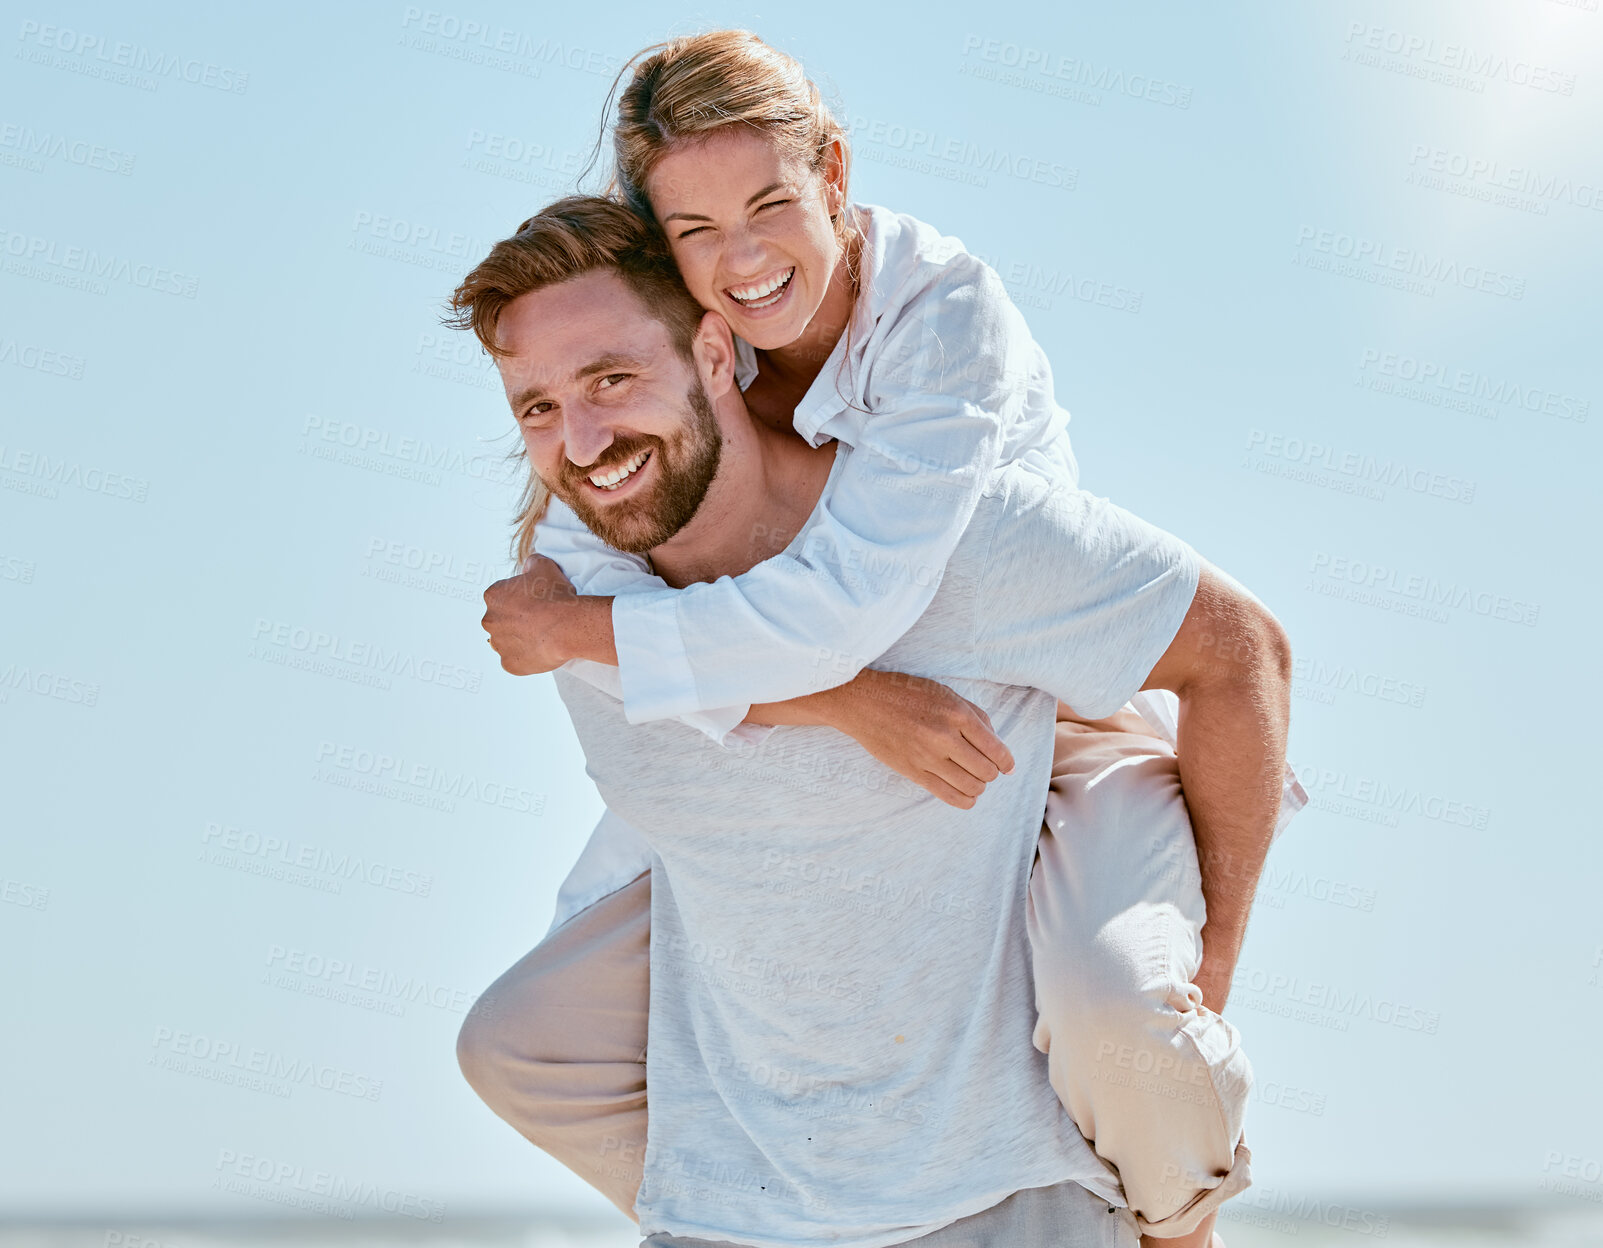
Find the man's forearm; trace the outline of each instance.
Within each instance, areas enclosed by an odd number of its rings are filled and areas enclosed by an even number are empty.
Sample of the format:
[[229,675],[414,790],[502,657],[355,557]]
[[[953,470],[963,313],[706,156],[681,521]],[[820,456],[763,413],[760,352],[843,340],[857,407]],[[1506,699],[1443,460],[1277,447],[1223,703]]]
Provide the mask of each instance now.
[[1208,917],[1203,932],[1203,957],[1197,980],[1208,1009],[1222,1013],[1245,934],[1249,914],[1280,809],[1289,718],[1289,652],[1265,639],[1268,655],[1233,678],[1206,683],[1181,693],[1177,751],[1181,781],[1194,833]]

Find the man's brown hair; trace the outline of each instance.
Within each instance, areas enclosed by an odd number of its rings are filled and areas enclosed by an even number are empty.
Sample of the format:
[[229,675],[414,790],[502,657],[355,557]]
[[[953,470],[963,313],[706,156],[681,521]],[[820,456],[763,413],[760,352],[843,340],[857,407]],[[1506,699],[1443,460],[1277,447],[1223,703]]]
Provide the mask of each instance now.
[[[631,289],[646,312],[664,324],[675,348],[686,361],[705,312],[684,285],[661,230],[619,201],[597,196],[569,196],[554,202],[521,224],[514,235],[495,244],[488,256],[465,277],[452,296],[445,324],[472,331],[491,356],[507,355],[497,340],[498,323],[507,306],[521,295],[565,282],[596,270],[613,270]],[[534,527],[546,511],[550,492],[531,465],[513,523],[512,556],[520,566],[533,550]],[[508,458],[528,458],[521,441]]]
[[495,244],[488,256],[465,277],[452,295],[447,323],[458,329],[470,329],[493,357],[506,354],[497,340],[497,325],[506,307],[519,296],[602,269],[614,270],[639,298],[645,310],[668,328],[675,346],[686,358],[704,312],[684,285],[661,230],[619,201],[602,197],[574,195],[558,200],[521,224],[514,235]]

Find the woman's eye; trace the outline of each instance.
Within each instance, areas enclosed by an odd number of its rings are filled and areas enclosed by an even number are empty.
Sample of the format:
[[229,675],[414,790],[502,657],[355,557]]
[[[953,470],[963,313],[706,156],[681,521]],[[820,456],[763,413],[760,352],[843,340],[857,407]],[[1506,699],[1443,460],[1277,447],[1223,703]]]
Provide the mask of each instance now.
[[709,228],[704,226],[689,229],[681,233],[676,236],[676,241],[681,241],[690,237],[707,232]]
[[769,208],[782,206],[792,202],[787,198],[768,201],[759,206],[759,211]]

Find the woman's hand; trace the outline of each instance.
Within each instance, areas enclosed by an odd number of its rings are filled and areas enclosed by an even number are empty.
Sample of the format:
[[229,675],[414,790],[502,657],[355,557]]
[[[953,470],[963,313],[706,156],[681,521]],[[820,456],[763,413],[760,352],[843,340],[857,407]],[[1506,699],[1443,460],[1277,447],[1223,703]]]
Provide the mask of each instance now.
[[970,810],[989,782],[1015,767],[1012,753],[992,729],[987,713],[938,681],[901,673],[864,669],[852,681],[831,689],[779,703],[753,705],[747,720],[764,724],[807,724],[833,726],[853,737],[877,759],[952,806]]
[[611,622],[611,597],[579,595],[555,561],[535,553],[525,560],[518,575],[493,583],[485,592],[486,612],[480,621],[505,670],[517,676],[552,671],[574,657],[617,665]]
[[936,680],[899,673],[865,669],[842,689],[845,720],[837,724],[882,762],[954,807],[971,810],[989,782],[1014,769],[1011,751],[994,732],[987,712]]

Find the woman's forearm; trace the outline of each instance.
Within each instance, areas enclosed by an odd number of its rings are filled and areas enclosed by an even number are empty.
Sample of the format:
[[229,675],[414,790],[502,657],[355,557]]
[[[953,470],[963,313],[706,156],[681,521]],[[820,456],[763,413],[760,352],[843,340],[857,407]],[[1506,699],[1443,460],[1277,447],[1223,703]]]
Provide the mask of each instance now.
[[777,702],[752,704],[744,722],[765,725],[797,725],[830,726],[855,737],[855,729],[860,725],[865,696],[869,696],[870,669],[866,669],[851,681],[833,688]]
[[893,719],[912,719],[933,708],[939,697],[956,698],[944,685],[928,678],[864,667],[853,679],[832,688],[778,702],[753,704],[745,722],[769,725],[828,725],[855,737],[871,724],[884,724]]
[[613,596],[575,596],[563,615],[562,636],[559,647],[565,658],[579,658],[614,666],[619,665],[612,622]]
[[834,727],[855,739],[875,758],[950,805],[969,810],[991,781],[1015,766],[1011,753],[992,728],[985,712],[936,680],[866,667],[844,685],[784,701],[752,705],[746,722],[770,725],[814,725]]

